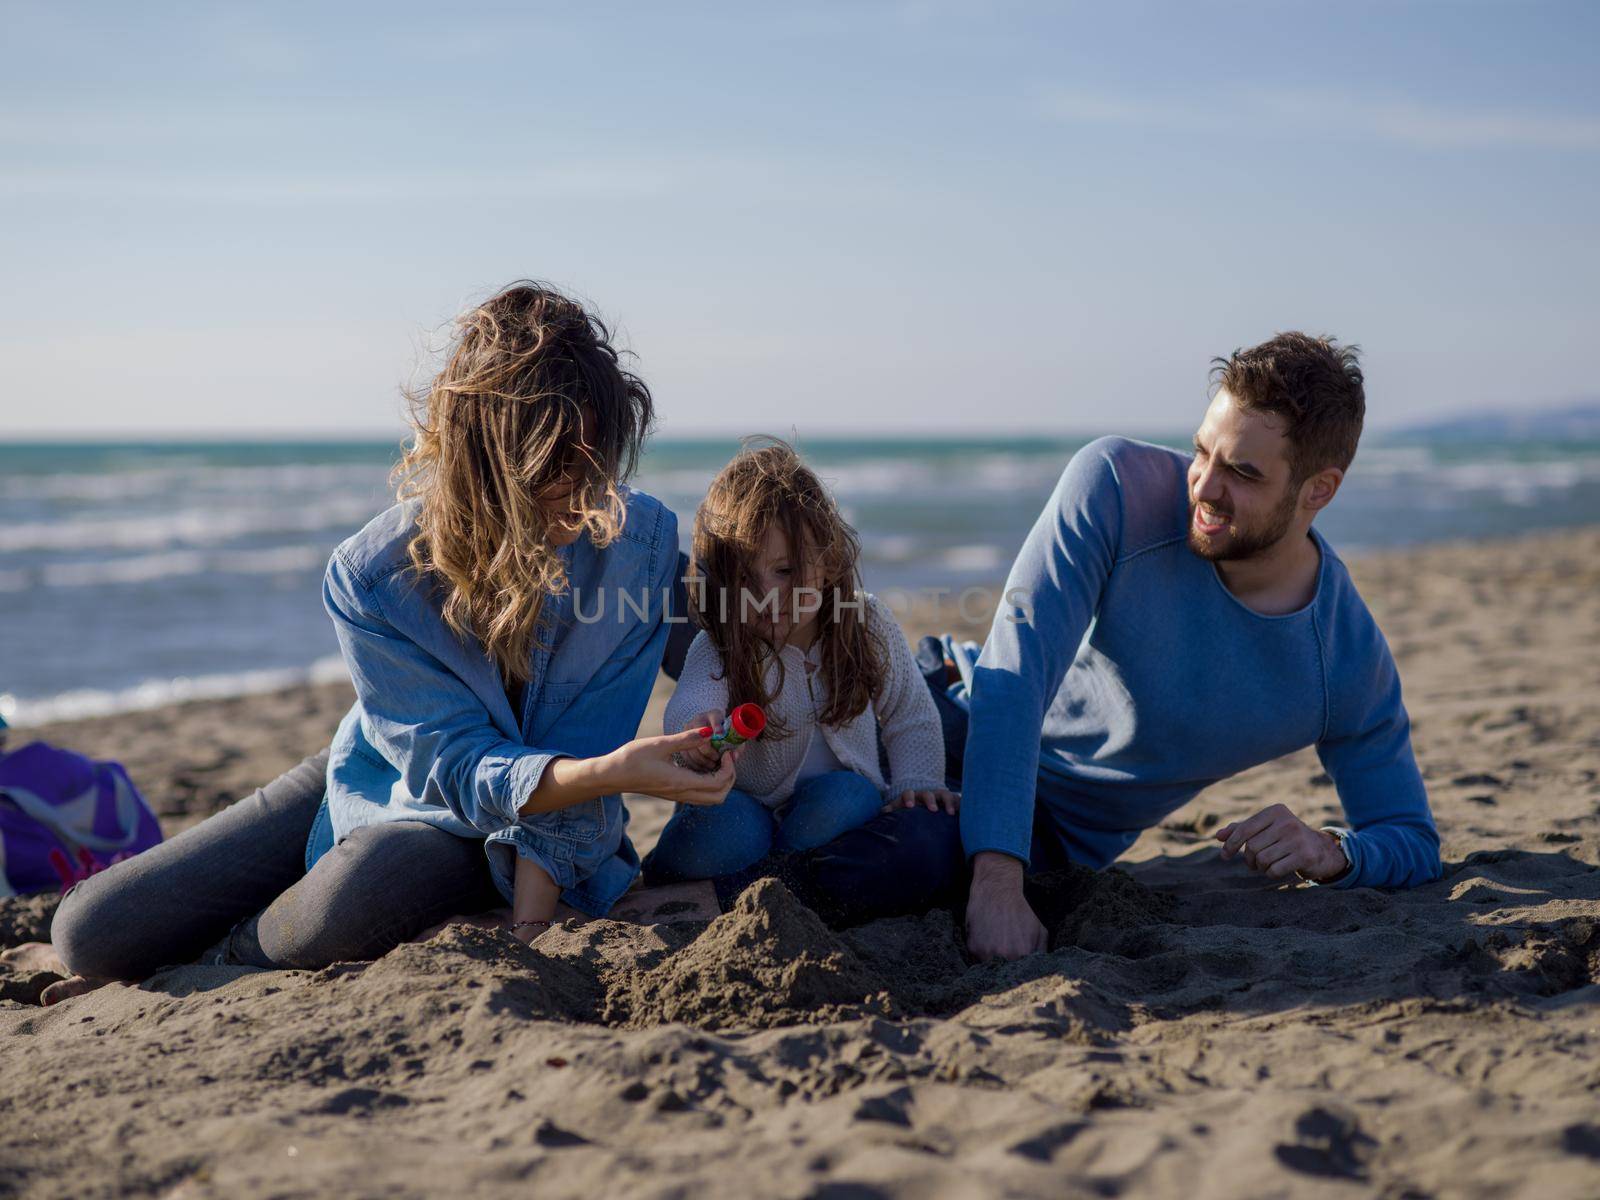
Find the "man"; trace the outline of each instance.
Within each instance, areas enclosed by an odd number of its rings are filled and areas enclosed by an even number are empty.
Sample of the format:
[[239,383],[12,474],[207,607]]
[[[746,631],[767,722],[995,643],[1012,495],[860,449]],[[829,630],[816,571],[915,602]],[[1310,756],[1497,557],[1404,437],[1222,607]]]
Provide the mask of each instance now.
[[1046,948],[1046,932],[1023,896],[1023,872],[1071,862],[1101,868],[1133,844],[1138,835],[1220,779],[1312,744],[1335,784],[1350,828],[1314,829],[1280,803],[1217,831],[1224,859],[1237,856],[1268,877],[1341,886],[1414,886],[1439,876],[1438,838],[1412,751],[1397,672],[1385,641],[1339,559],[1311,525],[1334,498],[1356,451],[1366,405],[1356,348],[1289,332],[1215,364],[1216,390],[1188,455],[1119,438],[1100,439],[1075,455],[1023,547],[972,678],[960,829],[973,874],[966,915],[969,950],[980,959],[1013,958]]

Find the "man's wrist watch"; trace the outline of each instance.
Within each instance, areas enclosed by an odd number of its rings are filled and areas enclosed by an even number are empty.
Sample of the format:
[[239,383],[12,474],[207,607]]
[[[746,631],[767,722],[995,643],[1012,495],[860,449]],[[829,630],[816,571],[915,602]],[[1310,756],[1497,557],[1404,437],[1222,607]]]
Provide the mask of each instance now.
[[1336,842],[1344,863],[1343,868],[1325,880],[1318,880],[1301,875],[1304,880],[1314,886],[1330,884],[1344,878],[1353,868],[1353,859],[1346,841],[1351,835],[1351,831],[1342,827],[1334,826],[1323,826],[1319,832],[1331,835]]

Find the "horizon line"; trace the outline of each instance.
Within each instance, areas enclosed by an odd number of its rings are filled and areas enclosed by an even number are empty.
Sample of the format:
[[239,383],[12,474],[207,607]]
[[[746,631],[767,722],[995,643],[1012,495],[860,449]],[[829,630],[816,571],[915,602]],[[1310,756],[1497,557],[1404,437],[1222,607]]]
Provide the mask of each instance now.
[[[400,442],[408,435],[404,432],[354,429],[350,430],[297,432],[281,430],[224,430],[203,428],[174,431],[108,430],[88,434],[57,430],[0,433],[0,446],[28,445],[205,444],[250,442],[264,444],[338,444]],[[801,435],[779,435],[761,431],[733,434],[724,429],[709,427],[654,433],[645,441],[670,443],[720,441],[736,442],[745,437],[780,436],[789,441],[899,440],[904,441],[991,441],[1043,436],[1065,440],[1105,436],[1107,429],[1024,426],[1000,429],[919,429],[911,436],[906,430],[880,426],[863,429],[832,427]],[[1129,426],[1126,432],[1141,437],[1174,433],[1176,426]]]
[[[1191,425],[1132,423],[1115,428],[1093,427],[1023,426],[979,429],[937,428],[906,429],[883,426],[856,428],[831,426],[803,434],[756,430],[735,434],[718,427],[694,427],[650,434],[644,447],[651,443],[738,442],[745,438],[778,436],[789,442],[901,441],[924,442],[959,441],[988,442],[1040,437],[1055,440],[1086,440],[1116,434],[1137,437],[1189,436]],[[0,431],[0,447],[58,445],[216,445],[220,444],[335,445],[392,443],[398,447],[408,436],[407,431],[363,429],[296,431],[259,428],[236,430],[203,427],[178,430],[115,429],[86,433],[64,430]],[[1419,421],[1383,422],[1367,426],[1365,433],[1376,435],[1416,433],[1465,420],[1495,417],[1563,416],[1563,407],[1552,406],[1526,410],[1455,410]]]

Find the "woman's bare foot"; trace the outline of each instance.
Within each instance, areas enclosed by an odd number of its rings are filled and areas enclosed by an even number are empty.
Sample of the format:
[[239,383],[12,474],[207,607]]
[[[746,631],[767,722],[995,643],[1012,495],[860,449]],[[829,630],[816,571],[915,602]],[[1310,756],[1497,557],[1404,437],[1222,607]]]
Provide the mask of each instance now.
[[92,979],[74,975],[49,985],[41,994],[40,1003],[45,1006],[52,1005],[66,999],[85,994],[116,981],[105,979]]
[[46,986],[40,995],[40,1004],[48,1006],[68,998],[95,990],[113,981],[106,979],[92,979],[74,975],[65,965],[49,942],[29,942],[0,951],[0,963],[15,970],[30,972],[47,972],[64,977]]

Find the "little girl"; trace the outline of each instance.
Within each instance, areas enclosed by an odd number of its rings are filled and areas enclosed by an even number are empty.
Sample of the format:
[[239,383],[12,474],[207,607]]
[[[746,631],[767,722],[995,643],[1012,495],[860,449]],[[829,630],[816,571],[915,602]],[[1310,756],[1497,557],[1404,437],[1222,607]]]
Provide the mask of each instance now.
[[[731,708],[752,701],[768,715],[762,736],[732,752],[736,783],[720,806],[679,805],[647,863],[648,877],[657,883],[709,878],[748,868],[772,850],[790,852],[820,847],[895,803],[956,810],[960,797],[944,788],[944,744],[936,708],[900,628],[886,604],[859,589],[858,539],[814,474],[787,444],[776,441],[740,452],[715,480],[697,514],[693,538],[699,631],[663,719],[670,732],[718,726]],[[686,764],[716,770],[720,757],[703,742],[681,752]],[[880,763],[879,728],[888,771]]]

